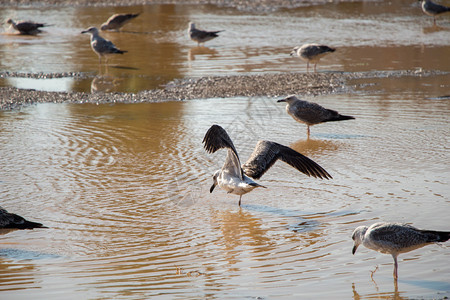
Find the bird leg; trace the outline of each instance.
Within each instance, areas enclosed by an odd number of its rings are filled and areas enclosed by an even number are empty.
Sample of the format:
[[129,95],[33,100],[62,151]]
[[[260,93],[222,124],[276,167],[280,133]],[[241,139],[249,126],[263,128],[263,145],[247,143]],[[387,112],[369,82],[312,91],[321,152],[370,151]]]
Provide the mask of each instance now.
[[307,125],[307,137],[309,140],[310,136],[310,125]]
[[397,256],[393,256],[394,260],[394,270],[393,275],[395,280],[399,279],[398,278],[398,267]]
[[239,208],[241,205],[241,201],[242,195],[240,195],[239,204]]
[[314,66],[314,73],[316,73],[316,67],[317,63],[315,63]]
[[307,61],[307,73],[309,73],[309,61]]
[[372,281],[374,281],[373,277],[375,273],[378,269],[379,269],[378,264],[372,272],[371,270],[371,277]]

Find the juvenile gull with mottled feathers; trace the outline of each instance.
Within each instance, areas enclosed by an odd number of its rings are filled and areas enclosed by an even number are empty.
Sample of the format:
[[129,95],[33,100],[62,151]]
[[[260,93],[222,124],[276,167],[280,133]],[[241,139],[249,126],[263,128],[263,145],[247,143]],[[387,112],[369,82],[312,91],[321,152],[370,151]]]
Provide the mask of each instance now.
[[411,251],[433,243],[444,242],[450,239],[450,232],[426,230],[418,229],[408,224],[390,223],[379,222],[369,226],[360,226],[355,229],[352,235],[354,243],[352,252],[354,255],[358,247],[361,244],[367,248],[386,254],[391,254],[394,260],[394,278],[398,279],[398,265],[397,258],[399,254]]
[[135,18],[139,16],[139,13],[134,14],[130,13],[128,14],[115,14],[110,17],[106,22],[101,25],[100,29],[103,30],[115,30],[117,31],[122,27],[128,23]]
[[18,21],[16,22],[11,19],[7,19],[6,23],[11,25],[11,27],[18,31],[20,34],[25,35],[35,35],[42,32],[39,28],[45,27],[50,25],[48,25],[43,23],[38,23],[30,21]]
[[304,100],[298,99],[295,95],[291,95],[286,98],[278,100],[277,102],[286,102],[286,110],[289,115],[295,120],[299,122],[307,125],[307,136],[310,137],[310,126],[326,122],[335,121],[340,121],[345,120],[356,119],[352,116],[340,115],[337,111],[325,108],[318,104]]
[[188,31],[189,36],[192,40],[197,42],[199,47],[201,44],[218,37],[218,33],[222,32],[222,30],[220,31],[208,31],[197,29],[194,23],[190,22],[189,24]]

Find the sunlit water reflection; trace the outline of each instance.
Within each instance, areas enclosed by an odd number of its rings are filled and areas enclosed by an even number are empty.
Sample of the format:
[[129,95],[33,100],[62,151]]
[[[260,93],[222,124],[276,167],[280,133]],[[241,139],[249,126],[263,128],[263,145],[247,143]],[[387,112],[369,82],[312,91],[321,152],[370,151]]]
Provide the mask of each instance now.
[[[7,34],[6,30],[0,34],[0,72],[45,73],[82,72],[88,79],[47,80],[15,78],[0,79],[0,85],[56,91],[109,91],[135,92],[159,87],[174,79],[215,75],[258,74],[262,72],[304,72],[307,64],[289,55],[291,49],[299,44],[315,42],[329,45],[339,50],[325,58],[319,63],[318,71],[342,71],[399,70],[422,68],[450,71],[450,60],[442,60],[448,53],[450,24],[448,18],[442,17],[434,28],[430,17],[423,14],[418,1],[401,0],[387,3],[376,1],[341,3],[301,7],[296,9],[283,9],[270,13],[256,13],[242,12],[235,9],[204,5],[156,5],[121,7],[59,7],[41,8],[37,7],[7,8],[0,10],[0,19],[29,19],[46,22],[54,26],[45,28],[45,33],[35,37],[29,37]],[[122,32],[106,32],[102,34],[128,53],[110,59],[108,68],[99,68],[97,57],[89,47],[89,37],[79,32],[90,26],[98,26],[115,12],[143,12],[140,16],[124,27]],[[205,47],[199,47],[187,37],[187,23],[194,20],[200,28],[215,30],[225,29],[218,38],[207,43]]]
[[[11,232],[0,237],[0,292],[4,299],[44,298],[49,299],[139,299],[152,297],[193,299],[204,298],[323,299],[361,297],[442,297],[450,295],[448,247],[429,246],[400,257],[400,280],[396,290],[392,277],[392,258],[364,249],[352,257],[351,232],[356,226],[381,221],[411,222],[418,227],[447,230],[448,209],[450,112],[449,100],[441,97],[449,88],[449,76],[423,78],[377,79],[354,94],[323,96],[309,99],[346,114],[356,116],[356,120],[312,126],[312,138],[306,141],[306,127],[292,120],[284,111],[284,105],[268,98],[213,99],[149,104],[83,105],[40,104],[17,111],[0,113],[0,196],[5,209],[43,223],[50,229]],[[219,190],[209,193],[213,172],[221,166],[226,153],[206,154],[201,143],[204,134],[212,123],[218,123],[228,130],[243,160],[249,156],[257,140],[266,139],[288,145],[317,161],[333,176],[332,180],[311,179],[280,162],[258,181],[268,187],[243,196],[242,210],[237,205],[238,197]],[[370,273],[377,264],[380,268],[371,282]]]

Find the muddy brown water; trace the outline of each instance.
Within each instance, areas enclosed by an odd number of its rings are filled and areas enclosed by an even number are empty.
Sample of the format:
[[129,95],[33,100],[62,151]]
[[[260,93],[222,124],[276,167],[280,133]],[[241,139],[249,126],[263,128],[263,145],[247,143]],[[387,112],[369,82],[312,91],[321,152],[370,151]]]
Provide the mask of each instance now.
[[[255,74],[263,72],[301,72],[306,70],[306,64],[298,58],[290,57],[289,53],[294,46],[312,42],[323,43],[339,49],[334,53],[324,58],[319,65],[319,71],[356,71],[414,69],[419,68],[449,70],[448,62],[443,65],[442,58],[449,55],[448,45],[450,40],[449,18],[445,16],[439,19],[436,27],[432,26],[432,19],[422,13],[418,1],[394,1],[388,4],[381,2],[362,2],[321,5],[292,9],[282,9],[272,13],[260,14],[238,11],[232,8],[198,5],[158,5],[118,7],[1,8],[0,20],[9,18],[42,21],[52,25],[44,29],[44,33],[34,37],[29,37],[11,34],[5,25],[0,38],[0,71],[31,73],[54,73],[75,72],[84,74],[85,79],[75,79],[70,77],[53,79],[39,79],[9,77],[0,80],[1,85],[56,91],[80,91],[133,92],[160,87],[174,79],[215,75]],[[111,14],[119,12],[141,12],[140,16],[124,27],[122,32],[106,32],[101,34],[129,53],[110,58],[107,66],[99,68],[97,55],[90,48],[88,35],[80,32],[90,26],[100,26]],[[187,23],[194,20],[198,27],[213,30],[224,30],[219,37],[200,47],[187,36]]]
[[[448,230],[449,196],[449,154],[450,76],[444,73],[436,76],[364,79],[351,82],[356,88],[354,93],[307,98],[325,106],[356,117],[356,120],[323,124],[312,127],[310,140],[306,139],[306,128],[289,117],[281,104],[270,98],[203,99],[181,102],[103,105],[83,104],[41,104],[10,112],[0,112],[0,194],[2,207],[30,219],[44,223],[49,229],[10,232],[0,236],[0,291],[2,299],[200,299],[385,299],[443,298],[450,296],[449,244],[431,245],[400,256],[398,286],[392,279],[393,262],[391,257],[361,247],[353,257],[351,234],[355,227],[381,221],[407,222],[421,228]],[[405,33],[390,32],[396,39],[369,35],[355,46],[347,46],[347,65],[336,55],[325,58],[318,70],[394,70],[420,67],[449,72],[449,60],[442,60],[442,51],[448,51],[448,36],[440,30],[427,34],[422,29],[432,23],[418,11],[416,3],[407,4],[404,11],[396,5],[384,7],[378,2],[369,4],[340,4],[338,18],[323,6],[281,11],[267,15],[250,15],[230,9],[219,9],[208,6],[139,6],[143,12],[158,11],[175,29],[168,37],[176,41],[179,53],[167,67],[168,77],[224,73],[251,73],[279,71],[286,66],[293,71],[306,66],[274,50],[284,48],[273,42],[285,40],[279,35],[263,35],[257,30],[246,30],[262,47],[258,55],[242,57],[242,70],[235,66],[237,58],[223,59],[222,53],[251,48],[250,36],[245,43],[232,38],[236,33],[227,29],[222,38],[211,42],[210,48],[218,51],[220,59],[212,54],[202,54],[189,62],[187,52],[195,46],[185,36],[186,17],[179,17],[173,12],[192,17],[206,27],[238,26],[238,20],[279,27],[308,18],[332,25],[331,20],[344,20],[354,31],[368,22],[379,28],[388,28],[387,21],[398,25]],[[239,209],[237,196],[217,190],[210,194],[211,176],[224,160],[224,150],[210,156],[203,150],[201,140],[213,122],[222,125],[229,133],[243,161],[249,156],[258,139],[267,139],[288,145],[316,161],[333,176],[332,180],[311,179],[280,162],[258,181],[268,187],[243,196],[243,207]],[[80,43],[79,50],[66,55],[69,62],[54,65],[54,73],[83,67],[82,72],[97,72],[97,58],[86,45],[88,37],[75,35],[94,14],[110,15],[117,8],[55,9],[71,13],[74,26],[69,30]],[[47,62],[37,67],[16,65],[16,71],[33,72],[52,70]],[[333,43],[343,46],[353,34],[341,29],[342,39],[334,38]],[[1,57],[1,67],[14,72],[13,61]],[[44,47],[43,36],[28,40],[33,46]],[[2,35],[3,56],[7,47],[25,48],[3,43],[5,39],[20,38]],[[113,59],[113,64],[130,65],[125,56]],[[129,69],[109,68],[127,79]],[[310,35],[323,32],[310,21]],[[32,9],[10,9],[5,11],[32,14]],[[352,52],[366,55],[366,60],[354,59]],[[414,32],[421,43],[407,37]],[[330,33],[323,30],[324,37],[316,38],[323,42]],[[370,272],[378,265],[378,269],[371,281]],[[179,66],[175,75],[169,69],[174,65]],[[148,32],[165,32],[156,26]],[[127,28],[131,30],[146,18]],[[67,84],[71,89],[81,82]],[[50,15],[51,9],[38,12]]]

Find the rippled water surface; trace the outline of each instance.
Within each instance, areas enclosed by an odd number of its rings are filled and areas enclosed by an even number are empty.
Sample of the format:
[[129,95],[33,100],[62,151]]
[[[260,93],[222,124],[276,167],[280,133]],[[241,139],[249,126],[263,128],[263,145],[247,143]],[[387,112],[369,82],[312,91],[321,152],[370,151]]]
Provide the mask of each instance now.
[[[0,80],[0,85],[55,91],[112,91],[133,92],[160,87],[174,79],[212,75],[256,74],[263,72],[306,72],[306,63],[288,55],[294,46],[313,42],[322,43],[338,48],[336,52],[323,59],[318,68],[322,71],[357,71],[411,69],[415,68],[450,70],[449,62],[443,62],[441,58],[449,55],[450,33],[450,22],[447,16],[438,19],[438,26],[432,26],[432,19],[423,14],[418,1],[403,0],[390,2],[380,1],[354,2],[301,7],[296,9],[284,9],[268,13],[241,12],[236,9],[202,5],[157,5],[122,7],[107,7],[1,8],[0,21],[8,18],[41,21],[54,25],[44,29],[44,33],[34,37],[19,36],[10,33],[5,25],[0,33],[0,72],[45,73],[81,72],[87,79],[62,78],[56,79],[5,78]],[[101,34],[129,53],[110,58],[108,66],[99,68],[97,55],[90,48],[88,36],[80,32],[90,26],[100,26],[111,14],[121,12],[141,12],[140,16],[124,27],[122,32],[106,32]],[[224,30],[217,39],[207,42],[205,47],[199,47],[187,37],[187,26],[189,21],[195,21],[198,27],[210,30]]]
[[[4,208],[33,220],[44,223],[49,229],[11,232],[0,237],[0,291],[3,299],[43,298],[48,299],[141,299],[151,297],[193,299],[203,298],[252,299],[327,299],[372,298],[407,299],[411,297],[440,298],[450,295],[449,245],[432,245],[401,256],[398,287],[394,286],[392,275],[392,258],[363,248],[353,256],[351,234],[355,226],[381,221],[410,222],[421,228],[448,230],[449,194],[449,101],[439,96],[448,89],[449,76],[444,76],[440,85],[432,85],[433,78],[377,79],[354,94],[323,96],[309,99],[354,116],[356,120],[313,126],[311,140],[306,140],[306,126],[294,122],[275,99],[261,98],[210,99],[181,102],[117,105],[41,104],[18,111],[0,113],[0,194]],[[204,134],[212,123],[218,123],[228,130],[243,160],[249,156],[258,139],[267,139],[288,145],[319,163],[334,177],[331,181],[309,178],[279,161],[259,182],[267,187],[243,196],[242,209],[237,206],[238,197],[219,190],[209,193],[213,172],[221,166],[226,153],[206,154],[201,143]],[[379,269],[371,281],[370,273],[378,264]]]
[[[0,233],[0,299],[422,299],[450,297],[449,243],[429,246],[399,256],[399,282],[394,285],[392,257],[362,248],[353,256],[351,234],[355,227],[381,221],[409,222],[420,228],[448,230],[449,198],[450,74],[450,60],[442,58],[449,52],[448,17],[438,20],[439,27],[430,27],[432,20],[422,14],[416,1],[394,1],[387,6],[380,2],[332,4],[257,14],[210,6],[159,5],[119,8],[5,8],[0,11],[0,18],[46,19],[53,25],[37,38],[0,34],[0,72],[83,72],[91,76],[89,80],[63,78],[39,80],[7,77],[0,84],[47,90],[106,91],[135,91],[151,88],[177,78],[208,75],[257,74],[262,72],[305,71],[305,64],[289,57],[291,46],[312,40],[338,47],[338,51],[322,60],[318,71],[351,71],[429,69],[440,71],[435,76],[387,77],[350,81],[353,93],[306,98],[342,113],[355,116],[356,120],[323,124],[312,127],[311,139],[306,139],[306,127],[290,119],[282,105],[271,98],[206,99],[181,102],[103,105],[81,104],[41,104],[0,114],[0,205],[10,211],[46,225],[48,229]],[[243,196],[241,209],[237,205],[239,197],[218,189],[209,194],[212,173],[222,165],[226,151],[207,155],[201,144],[206,130],[216,122],[229,132],[242,159],[246,160],[258,140],[265,139],[287,145],[315,160],[333,176],[332,181],[309,178],[280,161],[258,181],[266,187]],[[81,30],[119,11],[142,11],[142,15],[125,27],[125,32],[104,34],[130,53],[112,59],[106,75],[98,76],[98,61]],[[186,37],[186,27],[189,20],[211,29],[227,29],[220,37],[200,49]],[[378,270],[371,281],[370,273],[378,265]]]

